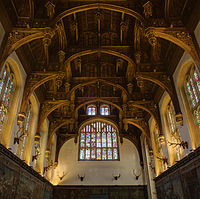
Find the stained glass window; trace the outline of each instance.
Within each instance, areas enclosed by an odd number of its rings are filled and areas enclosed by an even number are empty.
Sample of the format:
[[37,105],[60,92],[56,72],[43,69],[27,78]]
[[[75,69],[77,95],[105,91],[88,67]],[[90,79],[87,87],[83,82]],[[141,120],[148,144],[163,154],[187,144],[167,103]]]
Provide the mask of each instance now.
[[[168,125],[171,135],[170,138],[171,136],[171,140],[170,142],[174,144],[179,143],[181,143],[181,139],[180,137],[179,130],[176,124],[175,112],[174,107],[172,101],[170,101],[168,105],[167,111],[167,115]],[[175,145],[176,152],[177,158],[176,156],[177,160],[179,160],[181,159],[181,150],[180,145]]]
[[15,79],[14,75],[11,70],[8,64],[4,67],[4,69],[1,75],[0,88],[0,134],[1,136],[4,127],[6,126],[8,114],[11,104],[13,97],[13,96],[15,89]]
[[197,126],[200,128],[200,106],[199,102],[200,98],[200,81],[199,74],[195,68],[194,64],[191,68],[191,69],[186,77],[185,84],[185,91],[188,99],[189,105],[191,109],[193,116],[193,118]]
[[87,114],[90,115],[96,115],[96,106],[92,105],[91,105],[87,107]]
[[102,105],[100,108],[100,114],[103,115],[110,115],[110,109],[108,105]]
[[[157,154],[157,157],[162,158],[163,156],[163,151],[160,138],[158,129],[157,124],[154,126],[153,132],[154,148],[154,153]],[[161,170],[162,172],[166,170],[167,169],[167,165],[163,163],[165,162],[161,161],[160,162],[161,166]],[[157,160],[159,160],[158,158]]]
[[119,160],[119,159],[118,138],[116,130],[113,126],[106,122],[103,122],[99,121],[97,122],[93,122],[84,126],[81,130],[80,133],[80,147],[79,160]]
[[21,131],[21,136],[19,142],[17,153],[17,154],[21,159],[23,155],[23,154],[27,139],[27,137],[30,127],[32,115],[31,112],[32,114],[32,107],[30,101],[29,104],[27,106],[26,112],[26,116],[23,123],[22,123],[24,131],[23,135]]

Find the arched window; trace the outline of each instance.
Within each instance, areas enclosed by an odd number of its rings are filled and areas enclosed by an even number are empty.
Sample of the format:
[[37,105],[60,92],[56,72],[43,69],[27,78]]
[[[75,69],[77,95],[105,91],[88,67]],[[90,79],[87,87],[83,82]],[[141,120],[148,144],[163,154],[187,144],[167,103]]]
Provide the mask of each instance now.
[[110,115],[110,109],[108,105],[102,105],[100,108],[100,114],[103,115]]
[[179,144],[181,143],[181,137],[180,139],[179,129],[176,123],[175,112],[173,104],[171,100],[170,101],[169,103],[168,103],[166,115],[167,119],[168,126],[170,131],[170,139],[171,137],[170,141],[168,141],[169,146],[173,146],[176,150],[176,160],[180,160],[181,158],[181,149]]
[[79,160],[119,160],[118,145],[118,138],[116,129],[110,124],[106,122],[96,121],[97,122],[92,122],[82,127],[80,131],[80,149]]
[[96,115],[97,110],[95,105],[89,105],[87,108],[87,114],[90,115]]
[[186,77],[185,82],[185,90],[189,104],[191,110],[193,115],[193,118],[197,126],[200,128],[200,105],[199,107],[200,101],[200,80],[199,75],[197,71],[194,67],[192,67],[189,73]]
[[156,124],[153,132],[154,142],[155,149],[157,153],[157,157],[156,157],[160,164],[161,169],[160,167],[161,172],[163,172],[167,169],[167,165],[163,163],[164,162],[159,160],[161,159],[165,156],[163,156],[163,151],[161,143],[161,138],[160,138],[157,125]]
[[6,126],[7,121],[8,117],[8,112],[11,105],[15,89],[15,78],[14,74],[11,70],[8,64],[7,64],[4,69],[1,76],[0,89],[0,136],[3,130],[4,126]]
[[163,152],[163,146],[165,141],[164,140],[164,136],[160,136],[158,126],[154,119],[153,120],[152,118],[150,127],[152,142],[154,158],[152,159],[151,166],[153,170],[154,168],[153,164],[154,166],[155,164],[155,171],[157,176],[159,175],[167,169],[167,163],[164,163],[162,160],[165,156]]
[[17,155],[21,158],[23,157],[24,149],[27,139],[28,134],[29,132],[32,116],[32,106],[30,102],[29,103],[26,110],[26,118],[25,118],[23,123],[21,124],[23,125],[21,129],[23,129],[24,132],[19,132],[21,133],[19,142],[17,153]]

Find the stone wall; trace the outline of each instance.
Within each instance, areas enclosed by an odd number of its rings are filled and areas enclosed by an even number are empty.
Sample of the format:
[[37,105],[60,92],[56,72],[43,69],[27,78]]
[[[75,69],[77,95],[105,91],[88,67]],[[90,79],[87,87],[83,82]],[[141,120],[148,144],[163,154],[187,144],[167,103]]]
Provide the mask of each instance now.
[[[78,161],[79,145],[74,143],[74,139],[70,140],[63,145],[59,153],[58,165],[54,171],[54,180],[51,182],[55,185],[98,185],[102,186],[107,185],[146,185],[143,173],[143,169],[140,164],[140,158],[137,149],[133,143],[127,139],[124,138],[123,144],[119,143],[119,153],[120,161]],[[81,175],[85,175],[85,179],[81,182],[78,178],[78,174]],[[113,180],[113,175],[117,175],[120,174],[120,177],[118,181]],[[140,175],[140,176],[136,181],[135,175],[132,173],[134,168],[135,174]],[[63,175],[64,173],[64,176],[61,181],[58,177]]]
[[192,153],[191,153],[181,160],[176,164],[160,175],[156,178],[155,179],[157,194],[158,199],[199,199],[200,197],[200,148],[198,148]]
[[40,199],[45,198],[43,199],[48,199],[52,198],[52,185],[42,177],[30,167],[11,152],[7,150],[4,146],[0,145],[0,198],[3,199]]

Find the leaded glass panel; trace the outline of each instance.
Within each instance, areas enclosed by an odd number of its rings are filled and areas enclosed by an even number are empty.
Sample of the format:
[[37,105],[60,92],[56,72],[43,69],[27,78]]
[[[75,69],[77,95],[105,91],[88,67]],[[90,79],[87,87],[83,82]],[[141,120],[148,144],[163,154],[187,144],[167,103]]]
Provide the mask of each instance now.
[[119,160],[118,149],[118,139],[117,135],[116,130],[113,126],[105,122],[101,122],[100,121],[96,122],[93,122],[83,127],[80,132],[80,151],[79,160]]
[[194,66],[193,66],[190,71],[186,78],[185,86],[185,90],[187,95],[189,104],[193,115],[194,120],[198,127],[200,128],[200,106],[199,102],[200,90],[200,86],[199,75]]
[[0,84],[0,135],[7,122],[8,113],[9,111],[11,102],[15,88],[14,81],[14,76],[12,72],[11,71],[10,67],[7,64],[4,68],[3,75],[2,73]]

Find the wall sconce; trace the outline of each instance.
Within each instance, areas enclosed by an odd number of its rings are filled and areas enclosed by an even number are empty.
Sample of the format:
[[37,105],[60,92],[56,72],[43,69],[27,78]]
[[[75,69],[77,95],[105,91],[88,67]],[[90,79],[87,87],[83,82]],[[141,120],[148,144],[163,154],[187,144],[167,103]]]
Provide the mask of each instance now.
[[116,175],[113,174],[113,176],[114,180],[118,180],[120,178],[120,174]]
[[79,175],[78,173],[78,179],[80,179],[80,181],[83,181],[85,177],[85,173],[84,175]]
[[136,178],[136,180],[138,180],[141,174],[141,171],[139,175],[136,175],[135,170],[134,168],[133,170],[133,174]]

